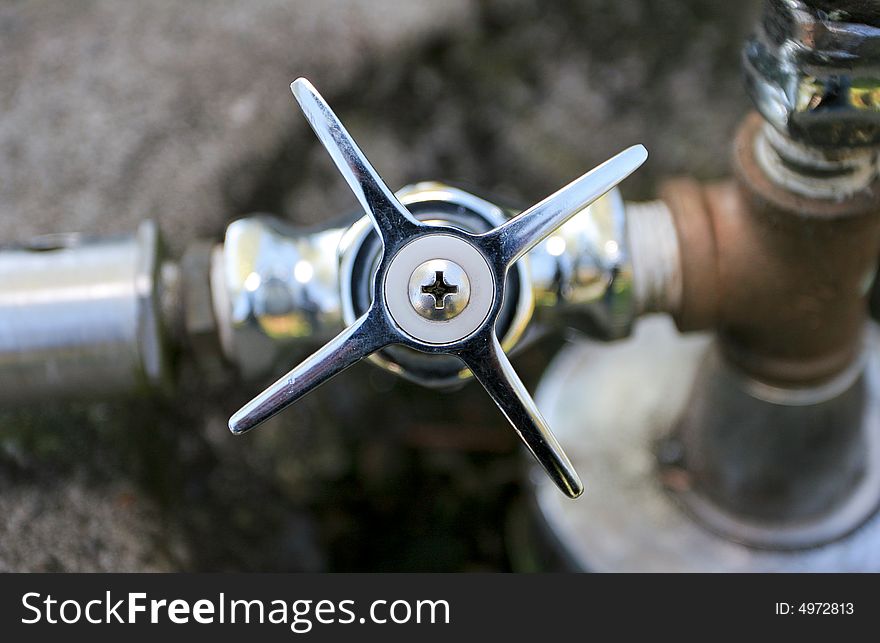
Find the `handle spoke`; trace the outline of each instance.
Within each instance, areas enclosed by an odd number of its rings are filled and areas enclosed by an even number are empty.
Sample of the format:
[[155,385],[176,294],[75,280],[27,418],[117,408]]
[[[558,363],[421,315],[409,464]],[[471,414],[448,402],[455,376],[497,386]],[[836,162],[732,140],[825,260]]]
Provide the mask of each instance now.
[[641,145],[635,145],[625,150],[518,215],[483,236],[498,249],[498,253],[507,266],[516,261],[568,220],[611,189],[637,169],[647,158],[647,150]]
[[229,421],[229,429],[236,434],[245,433],[283,410],[320,385],[363,358],[393,342],[384,324],[378,321],[379,317],[372,308],[354,323],[305,360],[258,395],[232,416]]
[[384,242],[402,238],[420,224],[390,190],[368,160],[336,115],[308,80],[300,78],[291,84],[291,90],[306,118],[374,225]]
[[583,491],[583,486],[575,470],[538,410],[532,398],[516,373],[494,334],[490,332],[487,338],[477,339],[469,351],[459,355],[494,400],[530,451],[561,490],[571,498],[578,497]]

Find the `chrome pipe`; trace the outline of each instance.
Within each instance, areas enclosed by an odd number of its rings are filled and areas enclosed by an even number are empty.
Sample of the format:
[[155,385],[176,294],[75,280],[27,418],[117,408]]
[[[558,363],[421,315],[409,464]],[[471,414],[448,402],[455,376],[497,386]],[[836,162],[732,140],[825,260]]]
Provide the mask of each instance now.
[[160,247],[157,226],[151,220],[142,224],[136,234],[113,239],[91,239],[73,235],[49,235],[24,245],[0,249],[0,398],[4,403],[45,399],[49,397],[104,397],[159,385],[165,377],[167,366],[160,309]]

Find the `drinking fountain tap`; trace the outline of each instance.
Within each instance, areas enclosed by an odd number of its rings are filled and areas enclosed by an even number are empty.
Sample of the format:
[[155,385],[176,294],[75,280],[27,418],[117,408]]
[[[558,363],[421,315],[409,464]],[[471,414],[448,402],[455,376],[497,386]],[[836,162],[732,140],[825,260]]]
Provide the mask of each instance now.
[[[58,238],[0,250],[0,398],[6,400],[130,391],[161,385],[170,369],[165,344],[189,351],[206,364],[227,361],[247,380],[278,376],[280,366],[312,354],[231,417],[231,431],[245,433],[360,359],[425,386],[452,389],[474,378],[484,386],[547,474],[528,478],[539,529],[575,568],[600,570],[861,571],[880,569],[880,335],[865,306],[880,251],[880,179],[880,88],[874,70],[880,57],[880,10],[875,3],[771,0],[742,54],[747,88],[758,112],[745,117],[733,147],[733,179],[703,184],[688,178],[665,182],[656,201],[625,203],[615,186],[646,159],[644,148],[633,146],[523,213],[447,184],[426,181],[391,192],[313,86],[301,78],[291,87],[309,121],[364,210],[344,223],[305,231],[260,213],[231,222],[221,243],[193,242],[178,262],[163,256],[157,228],[147,223],[136,235],[118,239]],[[543,376],[533,401],[507,359],[537,332],[574,325],[591,338],[565,345]],[[584,489],[575,469],[586,471],[592,491],[571,503]]]

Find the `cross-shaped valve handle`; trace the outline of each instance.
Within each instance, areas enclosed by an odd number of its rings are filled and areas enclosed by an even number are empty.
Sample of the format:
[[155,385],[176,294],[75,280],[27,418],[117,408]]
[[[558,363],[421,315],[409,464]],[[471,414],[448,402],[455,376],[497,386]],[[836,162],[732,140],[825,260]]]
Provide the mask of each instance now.
[[[460,358],[489,393],[533,455],[565,494],[575,498],[583,492],[582,483],[502,349],[494,328],[503,301],[506,275],[511,265],[566,221],[623,180],[644,162],[648,155],[643,145],[632,146],[491,231],[476,235],[454,228],[423,224],[414,217],[385,184],[328,105],[308,81],[300,77],[290,88],[309,122],[374,225],[384,247],[373,282],[373,300],[368,310],[354,323],[235,413],[229,421],[230,430],[237,435],[256,427],[350,365],[391,344],[402,344],[426,353],[446,353]],[[442,304],[427,306],[444,314],[426,314],[422,298]]]

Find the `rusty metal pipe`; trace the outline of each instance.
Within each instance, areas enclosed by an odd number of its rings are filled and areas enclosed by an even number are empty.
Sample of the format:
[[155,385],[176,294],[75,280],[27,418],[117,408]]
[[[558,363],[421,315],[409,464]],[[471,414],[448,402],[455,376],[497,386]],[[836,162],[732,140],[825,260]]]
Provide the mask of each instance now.
[[735,180],[702,185],[686,178],[667,182],[661,192],[674,218],[681,248],[682,292],[679,310],[672,311],[680,330],[717,329],[724,354],[733,364],[755,379],[783,386],[807,386],[820,383],[843,371],[857,354],[867,316],[866,300],[876,269],[880,232],[880,185],[876,180],[869,188],[839,200],[807,198],[793,193],[771,182],[755,161],[755,141],[763,120],[755,113],[745,119],[736,140],[734,155]]

